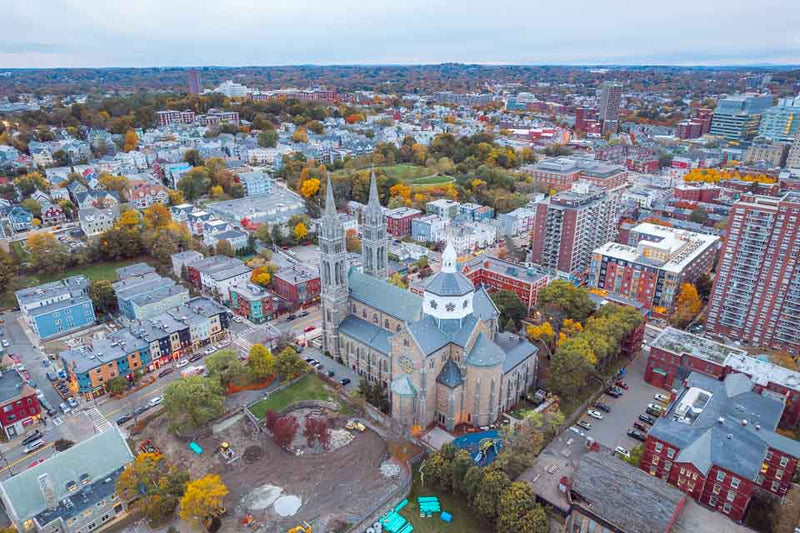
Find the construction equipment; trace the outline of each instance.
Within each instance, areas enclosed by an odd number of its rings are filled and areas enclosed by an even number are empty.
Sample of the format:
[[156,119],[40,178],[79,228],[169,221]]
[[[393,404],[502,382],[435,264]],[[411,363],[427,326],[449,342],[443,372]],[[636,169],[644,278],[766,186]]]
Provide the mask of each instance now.
[[355,431],[364,432],[366,428],[365,425],[355,420],[351,420],[346,423],[345,428],[348,430]]
[[139,445],[139,449],[141,453],[145,453],[156,454],[160,453],[160,451],[150,439],[147,439]]
[[288,533],[312,533],[312,527],[306,522],[302,522],[304,523],[288,530]]
[[218,451],[224,460],[229,464],[237,460],[240,457],[234,453],[234,451],[227,442],[222,442],[219,447]]

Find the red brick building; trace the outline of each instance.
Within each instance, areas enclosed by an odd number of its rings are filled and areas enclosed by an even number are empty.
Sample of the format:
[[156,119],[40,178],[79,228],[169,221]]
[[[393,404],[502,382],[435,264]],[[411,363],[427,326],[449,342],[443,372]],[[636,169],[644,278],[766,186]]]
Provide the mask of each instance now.
[[273,292],[294,306],[310,303],[318,299],[320,295],[321,288],[319,271],[306,265],[301,266],[295,265],[281,266],[278,271],[274,274],[271,288]]
[[684,184],[678,184],[673,190],[673,197],[676,199],[692,202],[715,203],[722,193],[722,188],[713,185],[701,184],[694,185]]
[[710,332],[736,339],[752,345],[785,350],[794,355],[800,355],[800,268],[796,259],[800,256],[800,192],[789,192],[778,198],[745,194],[733,207],[730,214],[728,228],[708,308],[707,326]]
[[411,234],[412,220],[422,216],[422,212],[416,209],[405,207],[401,207],[386,211],[387,228],[387,232],[396,238],[401,238]]
[[625,185],[627,177],[627,170],[622,166],[594,160],[588,160],[560,157],[541,161],[535,164],[524,167],[521,170],[532,176],[536,184],[560,191],[569,189],[575,181],[581,180],[588,181],[597,186],[610,190]]
[[538,269],[534,268],[527,268],[521,264],[505,260],[485,254],[479,256],[471,259],[463,265],[462,272],[476,287],[484,287],[489,293],[501,290],[506,290],[515,292],[526,306],[529,311],[535,307],[539,291],[545,288],[550,278]]
[[781,426],[786,427],[793,427],[800,422],[800,373],[771,363],[763,359],[749,356],[745,350],[721,344],[683,331],[668,327],[652,341],[644,378],[650,384],[669,390],[691,372],[699,372],[717,379],[722,379],[728,375],[738,373],[744,374],[752,380],[756,391],[767,391],[771,394],[780,398],[786,405],[781,418]]
[[0,425],[9,439],[23,433],[26,427],[32,424],[40,417],[41,407],[34,388],[29,386],[14,367],[15,362],[5,355],[2,366],[12,369],[4,371],[0,377]]
[[800,456],[800,443],[775,432],[783,411],[783,403],[769,394],[760,393],[749,378],[740,374],[729,375],[722,381],[693,371],[684,381],[680,390],[673,393],[670,405],[652,427],[647,436],[640,465],[641,469],[672,484],[699,502],[738,521],[743,519],[755,488],[759,487],[780,497],[787,493]]

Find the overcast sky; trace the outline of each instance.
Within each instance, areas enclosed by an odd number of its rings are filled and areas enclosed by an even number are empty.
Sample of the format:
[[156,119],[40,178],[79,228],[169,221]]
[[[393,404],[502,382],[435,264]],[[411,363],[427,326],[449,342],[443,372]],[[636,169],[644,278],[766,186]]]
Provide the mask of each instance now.
[[31,0],[5,0],[0,14],[0,67],[227,66],[309,64],[426,64],[446,62],[531,64],[645,64],[720,65],[764,63],[800,64],[800,0],[512,0],[499,2],[466,0]]

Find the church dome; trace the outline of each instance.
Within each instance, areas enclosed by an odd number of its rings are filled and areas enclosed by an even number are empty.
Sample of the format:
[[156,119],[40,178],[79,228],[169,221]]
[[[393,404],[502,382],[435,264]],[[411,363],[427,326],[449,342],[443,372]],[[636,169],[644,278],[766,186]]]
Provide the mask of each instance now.
[[424,300],[423,309],[425,313],[438,319],[461,319],[473,313],[473,303],[474,288],[469,279],[456,269],[457,257],[454,247],[449,241],[442,257],[442,269],[428,281],[424,288]]

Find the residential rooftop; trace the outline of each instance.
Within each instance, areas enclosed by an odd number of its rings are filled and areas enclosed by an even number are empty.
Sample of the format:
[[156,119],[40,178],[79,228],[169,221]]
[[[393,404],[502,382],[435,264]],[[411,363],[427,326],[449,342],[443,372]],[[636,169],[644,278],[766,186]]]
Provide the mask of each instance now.
[[698,358],[712,362],[723,367],[729,356],[734,355],[738,356],[747,355],[744,350],[729,346],[668,326],[651,342],[649,346],[680,355],[686,353]]

